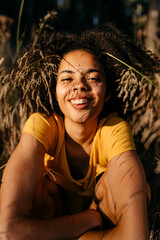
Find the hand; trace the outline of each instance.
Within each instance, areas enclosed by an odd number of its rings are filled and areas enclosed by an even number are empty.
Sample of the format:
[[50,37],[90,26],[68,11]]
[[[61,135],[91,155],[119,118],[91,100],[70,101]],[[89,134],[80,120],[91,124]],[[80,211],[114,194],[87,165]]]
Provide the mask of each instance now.
[[89,211],[93,212],[94,216],[93,214],[93,219],[95,222],[94,221],[95,227],[96,228],[98,228],[96,229],[101,230],[102,229],[103,221],[101,214],[97,211],[97,206],[95,202],[94,203],[94,199],[93,202],[92,202],[90,207],[89,210]]
[[97,205],[94,200],[95,199],[93,199],[91,204],[89,208],[90,209],[97,210]]

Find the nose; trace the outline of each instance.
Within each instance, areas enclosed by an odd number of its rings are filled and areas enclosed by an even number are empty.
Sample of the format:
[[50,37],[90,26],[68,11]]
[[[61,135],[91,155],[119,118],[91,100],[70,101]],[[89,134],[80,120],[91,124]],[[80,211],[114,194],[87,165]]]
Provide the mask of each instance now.
[[79,80],[78,78],[74,84],[73,89],[76,90],[87,91],[89,88],[89,84],[88,86],[87,82],[85,78],[79,78]]

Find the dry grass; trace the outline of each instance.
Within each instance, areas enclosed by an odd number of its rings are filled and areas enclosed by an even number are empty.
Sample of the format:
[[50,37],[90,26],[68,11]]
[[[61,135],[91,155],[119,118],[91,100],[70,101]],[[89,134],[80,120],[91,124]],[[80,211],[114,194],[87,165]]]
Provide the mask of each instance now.
[[149,214],[150,236],[150,240],[160,240],[160,159],[160,110],[160,76],[156,74],[152,79],[157,86],[156,87],[145,79],[141,77],[141,81],[137,81],[136,75],[130,68],[128,71],[123,73],[119,83],[119,97],[122,97],[125,103],[125,111],[131,108],[134,112],[129,120],[131,125],[138,153],[145,169],[147,180],[151,188],[152,197],[149,208]]
[[[42,109],[49,115],[48,108],[44,105],[39,86],[42,85],[47,97],[50,107],[50,109],[54,111],[52,95],[50,87],[52,82],[52,75],[57,72],[56,66],[54,63],[55,59],[59,61],[58,56],[49,56],[46,58],[40,50],[34,50],[33,52],[37,57],[37,61],[31,64],[27,61],[29,57],[27,52],[17,61],[17,69],[15,69],[11,72],[3,68],[3,58],[0,59],[0,131],[1,132],[0,141],[2,142],[0,150],[1,162],[1,166],[6,163],[8,158],[13,151],[19,140],[22,129],[26,120],[31,113],[36,110]],[[139,82],[137,75],[130,68],[127,71],[123,72],[119,80],[119,98],[122,98],[125,104],[124,113],[129,109],[132,109],[133,113],[129,120],[134,134],[138,152],[143,163],[152,192],[152,198],[149,209],[149,220],[151,232],[150,236],[150,240],[158,240],[160,237],[160,185],[160,162],[156,167],[156,163],[160,155],[160,118],[159,114],[160,102],[160,76],[156,74],[151,80],[158,85],[156,87],[152,84],[142,77]],[[33,42],[35,44],[45,25],[41,22],[40,28]],[[47,20],[56,16],[53,11],[51,15],[47,15]],[[156,175],[154,172],[155,166],[156,168]],[[42,71],[41,64],[44,66]],[[4,168],[2,167],[1,174]]]

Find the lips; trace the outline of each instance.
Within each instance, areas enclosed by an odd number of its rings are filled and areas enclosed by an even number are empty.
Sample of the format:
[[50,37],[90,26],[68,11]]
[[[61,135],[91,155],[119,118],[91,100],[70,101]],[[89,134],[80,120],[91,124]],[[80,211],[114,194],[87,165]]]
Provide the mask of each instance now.
[[90,102],[90,99],[86,98],[80,98],[76,99],[72,99],[69,101],[73,104],[86,104]]
[[73,98],[68,101],[72,104],[72,105],[74,108],[79,109],[84,109],[89,106],[90,102],[94,99],[90,98],[84,97],[79,97],[77,98]]

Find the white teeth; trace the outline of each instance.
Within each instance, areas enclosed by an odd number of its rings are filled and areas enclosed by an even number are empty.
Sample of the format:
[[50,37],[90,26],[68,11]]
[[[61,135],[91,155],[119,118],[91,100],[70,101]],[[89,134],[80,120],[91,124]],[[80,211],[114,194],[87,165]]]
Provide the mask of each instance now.
[[69,101],[73,104],[84,104],[89,102],[89,100],[85,98],[81,98],[83,99],[73,99]]

